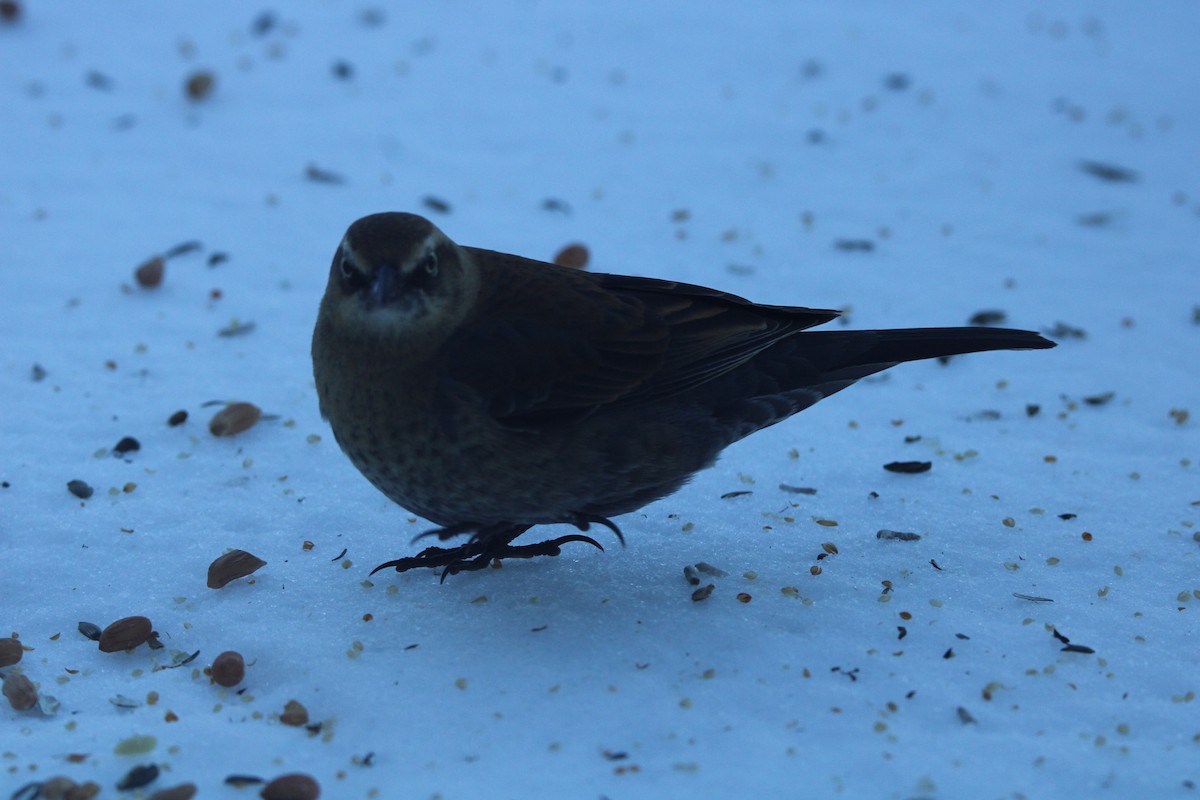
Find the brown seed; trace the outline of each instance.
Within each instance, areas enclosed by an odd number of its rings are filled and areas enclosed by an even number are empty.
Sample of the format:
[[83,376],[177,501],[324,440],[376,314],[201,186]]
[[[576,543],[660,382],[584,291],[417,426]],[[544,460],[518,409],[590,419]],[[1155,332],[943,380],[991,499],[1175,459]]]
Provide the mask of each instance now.
[[208,569],[207,584],[209,588],[218,589],[237,579],[248,576],[268,563],[254,555],[243,550],[235,549],[224,554],[213,561]]
[[23,648],[19,640],[10,637],[0,638],[0,667],[7,667],[18,663],[21,659],[23,655]]
[[99,649],[103,652],[116,652],[133,649],[147,641],[153,631],[152,622],[145,616],[131,616],[117,620],[104,629],[99,640]]
[[38,693],[30,679],[21,673],[11,672],[4,678],[2,692],[14,710],[21,711],[29,709],[36,705],[38,698]]
[[320,795],[320,787],[314,778],[302,773],[291,773],[277,777],[261,789],[260,796],[265,800],[316,800]]
[[301,727],[309,723],[309,714],[305,706],[295,699],[287,701],[284,711],[280,716],[280,722],[283,724],[296,727]]
[[248,402],[234,402],[228,404],[209,421],[209,430],[215,437],[232,436],[251,428],[259,419],[262,413],[260,408]]
[[699,602],[707,599],[715,589],[715,584],[710,583],[693,591],[691,598],[693,602]]
[[159,286],[162,282],[165,268],[165,260],[160,256],[155,256],[142,264],[135,269],[135,278],[138,285],[144,288],[154,288]]
[[245,673],[245,662],[241,654],[235,651],[224,651],[214,659],[210,671],[214,682],[223,687],[230,688],[237,685],[243,680]]
[[197,794],[197,787],[192,783],[184,783],[173,787],[159,790],[149,796],[149,800],[191,800]]
[[741,592],[736,595],[736,599],[742,603],[748,603],[752,601],[752,597],[749,593]]
[[69,793],[77,789],[77,784],[69,778],[64,776],[56,776],[43,782],[40,787],[37,796],[43,800],[65,800]]
[[588,249],[585,245],[578,243],[573,243],[564,247],[554,256],[553,263],[562,266],[577,269],[585,269],[590,260],[590,253]]
[[168,419],[168,425],[172,427],[178,426],[184,423],[188,418],[188,412],[185,410],[180,410],[173,413]]
[[191,101],[203,101],[211,95],[215,85],[215,76],[207,70],[198,70],[189,75],[185,84],[185,94]]
[[91,780],[73,787],[64,795],[63,800],[91,800],[100,794],[100,786]]

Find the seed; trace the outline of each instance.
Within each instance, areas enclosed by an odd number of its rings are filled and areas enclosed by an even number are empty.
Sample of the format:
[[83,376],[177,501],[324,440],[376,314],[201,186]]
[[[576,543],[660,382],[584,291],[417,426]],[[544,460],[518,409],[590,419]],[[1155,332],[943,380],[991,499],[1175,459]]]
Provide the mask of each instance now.
[[143,787],[153,782],[159,775],[159,767],[155,764],[134,766],[121,780],[117,785],[118,791],[127,791]]
[[320,788],[316,780],[306,774],[298,773],[291,773],[276,778],[270,782],[261,790],[260,795],[264,800],[316,800],[320,795]]
[[564,247],[554,256],[553,263],[562,266],[577,269],[584,269],[590,261],[590,253],[588,249],[585,245],[578,243],[573,243]]
[[104,629],[99,640],[99,649],[103,652],[116,652],[133,649],[147,641],[152,633],[153,629],[151,621],[145,616],[131,616],[117,620]]
[[218,589],[237,579],[248,576],[268,563],[256,556],[243,550],[235,549],[224,554],[213,561],[208,569],[207,584],[209,588]]
[[168,426],[175,427],[180,425],[187,421],[188,417],[188,412],[185,410],[180,410],[173,413],[168,419]]
[[197,787],[192,783],[184,783],[177,786],[157,791],[150,796],[148,800],[192,800],[195,796],[197,792]]
[[36,705],[38,698],[37,690],[28,677],[20,673],[10,672],[3,681],[2,692],[14,710],[21,711],[32,708]]
[[134,273],[137,284],[144,288],[156,288],[162,283],[165,269],[165,260],[160,256],[155,256],[137,267]]
[[710,583],[693,591],[691,598],[694,602],[699,602],[707,599],[715,589],[715,584]]
[[56,776],[43,782],[36,797],[46,800],[65,800],[69,797],[73,797],[73,793],[80,787],[72,780],[64,776]]
[[67,488],[72,494],[81,499],[89,499],[94,493],[94,489],[83,480],[75,479],[67,482]]
[[210,669],[211,675],[215,683],[227,689],[237,685],[244,679],[245,671],[245,663],[241,654],[235,651],[224,651],[215,658]]
[[10,637],[0,638],[0,667],[7,667],[17,664],[21,659],[23,655],[23,648],[19,640]]
[[11,23],[18,21],[21,15],[21,4],[15,0],[0,0],[0,17],[4,22]]
[[250,428],[258,421],[262,414],[261,409],[253,404],[246,402],[234,402],[228,404],[209,421],[209,430],[215,436],[233,436]]
[[301,727],[305,725],[309,722],[309,714],[305,706],[297,700],[292,699],[286,703],[284,711],[280,716],[280,723],[295,727]]
[[201,101],[206,99],[211,95],[215,85],[215,76],[207,70],[198,70],[189,75],[185,83],[185,94],[191,101]]

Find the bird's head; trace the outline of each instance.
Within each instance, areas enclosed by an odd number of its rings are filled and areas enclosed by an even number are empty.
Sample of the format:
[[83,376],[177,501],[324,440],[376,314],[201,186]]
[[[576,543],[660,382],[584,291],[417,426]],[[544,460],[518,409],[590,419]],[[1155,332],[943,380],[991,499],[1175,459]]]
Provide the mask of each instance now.
[[356,331],[364,335],[405,336],[432,336],[438,332],[449,333],[466,315],[478,290],[478,277],[467,254],[428,220],[415,214],[388,212],[363,217],[351,224],[334,255],[321,311],[345,332]]

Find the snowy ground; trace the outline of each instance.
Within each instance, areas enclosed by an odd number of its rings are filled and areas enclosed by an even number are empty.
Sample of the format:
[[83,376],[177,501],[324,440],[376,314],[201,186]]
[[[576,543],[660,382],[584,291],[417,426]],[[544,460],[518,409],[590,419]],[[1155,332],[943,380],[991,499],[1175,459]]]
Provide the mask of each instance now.
[[[194,781],[204,799],[257,796],[224,778],[306,771],[336,798],[980,797],[1196,797],[1200,780],[1200,542],[1200,366],[1200,121],[1193,40],[1200,13],[1193,3],[923,3],[675,2],[305,3],[262,12],[240,3],[25,3],[21,20],[0,25],[3,460],[0,464],[0,626],[29,648],[17,668],[61,705],[52,716],[0,706],[0,796],[57,774],[99,782],[108,798],[133,766],[155,763],[163,772],[146,790]],[[770,303],[846,308],[856,328],[962,324],[978,310],[1005,310],[1009,326],[1058,331],[1055,351],[992,354],[901,367],[736,446],[681,493],[621,519],[629,547],[588,548],[439,582],[432,572],[367,575],[374,564],[416,551],[409,538],[428,527],[379,495],[342,456],[317,411],[307,347],[332,252],[352,219],[381,209],[425,212],[458,242],[546,258],[572,240],[591,248],[594,269],[700,282]],[[103,654],[76,627],[148,615],[167,648]],[[249,400],[276,416],[231,439],[208,434],[209,400]],[[204,586],[209,561],[236,546],[269,562],[256,575],[215,591]],[[202,668],[230,648],[251,662],[239,691],[212,686]],[[168,260],[161,288],[135,288],[135,266],[189,240],[203,247]],[[695,603],[681,568],[703,561],[725,570],[708,599]],[[210,97],[190,101],[183,84],[197,70],[216,77]],[[308,707],[313,732],[278,721],[291,699]],[[884,472],[892,460],[932,460],[922,476]],[[920,541],[878,541],[880,528],[919,533]],[[73,478],[96,487],[86,502],[66,491]],[[110,452],[127,435],[142,446],[122,459]],[[1064,652],[1053,630],[1095,652]],[[197,650],[193,663],[157,670]]]

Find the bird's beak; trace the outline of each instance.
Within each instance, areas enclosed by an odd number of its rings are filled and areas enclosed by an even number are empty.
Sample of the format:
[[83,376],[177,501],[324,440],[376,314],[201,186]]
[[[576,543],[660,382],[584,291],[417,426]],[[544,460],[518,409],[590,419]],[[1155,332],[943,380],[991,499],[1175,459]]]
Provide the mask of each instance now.
[[389,304],[395,300],[400,286],[399,273],[394,265],[386,264],[376,269],[365,297],[366,303],[369,308],[374,308]]

